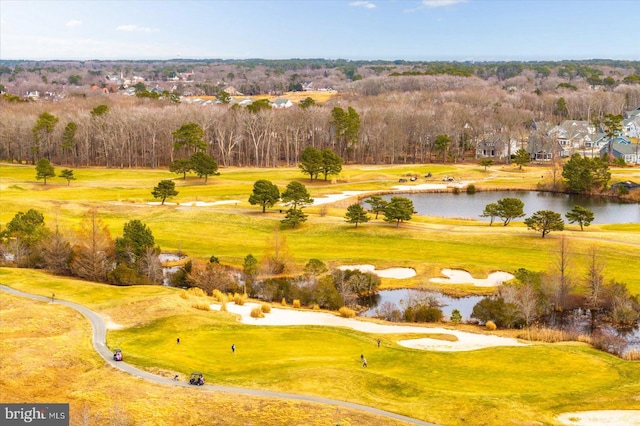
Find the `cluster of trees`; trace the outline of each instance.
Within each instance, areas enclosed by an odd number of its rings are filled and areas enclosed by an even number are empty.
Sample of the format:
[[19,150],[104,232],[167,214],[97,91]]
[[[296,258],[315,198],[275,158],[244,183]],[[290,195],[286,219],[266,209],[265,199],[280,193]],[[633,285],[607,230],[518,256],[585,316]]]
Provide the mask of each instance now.
[[[83,93],[81,86],[110,86],[105,80],[106,75],[141,76],[150,84],[167,88],[174,86],[180,94],[190,93],[212,95],[231,84],[246,95],[303,90],[303,83],[313,83],[314,87],[323,88],[329,87],[342,88],[352,83],[379,77],[394,78],[440,75],[476,78],[503,83],[518,78],[530,79],[534,81],[555,78],[583,81],[591,85],[611,89],[621,84],[639,84],[640,66],[637,61],[592,60],[588,61],[508,62],[437,62],[397,60],[393,61],[374,61],[335,59],[299,59],[269,60],[263,59],[229,60],[210,59],[163,61],[0,61],[0,82],[5,89],[17,94],[35,90],[46,91],[64,90],[74,93]],[[177,83],[168,80],[189,73],[188,81],[183,80]]]
[[324,180],[326,181],[329,175],[337,175],[341,172],[343,163],[343,158],[339,156],[332,150],[327,148],[322,150],[319,150],[309,145],[302,153],[299,166],[303,173],[309,175],[311,183],[320,174],[324,174]]
[[[483,79],[446,76],[421,76],[417,77],[373,77],[362,80],[346,95],[322,103],[306,102],[288,109],[270,109],[259,101],[250,106],[177,104],[156,99],[120,96],[102,96],[74,97],[55,103],[13,103],[2,97],[3,114],[0,118],[0,159],[20,162],[34,162],[39,158],[46,158],[55,164],[69,166],[142,167],[156,168],[169,166],[176,157],[174,131],[187,123],[195,123],[203,130],[201,152],[219,160],[223,166],[247,166],[268,167],[299,164],[305,148],[330,149],[345,161],[360,163],[407,163],[437,161],[462,161],[475,154],[475,145],[489,135],[497,135],[503,141],[517,140],[525,145],[533,119],[555,123],[564,118],[596,120],[604,123],[606,115],[619,115],[640,105],[640,87],[631,86],[612,92],[592,92],[575,82],[576,91],[557,87],[562,81],[549,81],[550,88],[538,94],[517,82],[508,82],[516,91],[505,90],[504,86]],[[393,90],[393,96],[377,96],[381,89],[383,94]]]
[[281,195],[277,186],[268,180],[257,180],[254,184],[252,193],[248,200],[251,205],[257,205],[261,206],[264,213],[268,207],[273,207],[280,199],[285,204],[289,206],[284,219],[282,221],[283,224],[288,225],[294,228],[299,224],[305,222],[308,216],[301,209],[314,203],[310,195],[305,186],[299,182],[295,181],[289,183]]
[[[513,219],[525,216],[524,209],[524,204],[519,198],[503,198],[494,203],[486,205],[481,217],[490,217],[490,227],[496,217],[503,221],[503,225],[507,226]],[[559,213],[549,210],[539,210],[529,217],[525,218],[524,222],[528,228],[536,231],[541,232],[543,238],[552,231],[562,231],[564,228],[564,221]],[[589,226],[594,219],[594,213],[589,209],[576,205],[573,209],[565,214],[570,223],[578,223],[583,231],[585,226]]]
[[604,272],[605,265],[594,247],[590,249],[581,275],[575,273],[575,258],[569,246],[568,240],[561,237],[555,260],[549,272],[534,272],[524,269],[516,271],[515,280],[502,286],[497,296],[484,298],[474,307],[472,316],[483,322],[492,321],[499,327],[509,328],[518,327],[528,327],[534,324],[549,326],[567,326],[574,318],[573,312],[589,313],[592,330],[599,321],[606,321],[617,327],[632,327],[640,317],[640,299],[630,294],[625,284],[612,280],[607,283]]
[[[357,307],[359,298],[375,294],[380,284],[380,278],[372,273],[355,270],[345,270],[337,269],[330,271],[322,261],[314,258],[308,261],[301,274],[287,274],[286,267],[273,269],[274,263],[279,264],[286,262],[280,254],[276,260],[274,255],[268,255],[260,262],[251,253],[244,258],[242,271],[221,264],[214,258],[207,263],[198,261],[189,261],[169,278],[171,285],[182,287],[198,287],[210,294],[215,290],[227,293],[245,292],[251,297],[271,302],[275,302],[299,300],[302,305],[309,306],[317,305],[325,309],[337,309],[343,306]],[[279,245],[278,251],[286,250],[286,240],[276,236]],[[274,278],[274,272],[286,274]]]
[[107,227],[102,221],[94,208],[85,214],[76,232],[63,234],[57,225],[53,231],[45,225],[43,213],[31,208],[26,213],[18,212],[0,233],[0,245],[3,259],[11,258],[18,267],[43,268],[60,275],[76,276],[91,281],[112,283],[118,285],[151,284],[161,283],[163,279],[162,267],[159,259],[160,249],[155,243],[152,231],[144,224],[138,220],[132,220],[124,224],[122,236],[113,239]]
[[591,158],[583,157],[576,153],[572,155],[568,161],[563,165],[562,176],[570,192],[577,193],[591,193],[607,189],[611,176],[607,161],[597,157]]
[[[372,196],[363,201],[370,205],[370,211],[376,214],[375,219],[377,219],[380,212],[384,213],[384,221],[388,223],[395,223],[397,228],[401,222],[411,220],[413,214],[415,214],[413,203],[411,200],[405,197],[391,197],[389,202],[379,196]],[[356,229],[359,223],[366,223],[371,219],[364,208],[358,202],[349,206],[345,215],[345,222],[355,224]]]

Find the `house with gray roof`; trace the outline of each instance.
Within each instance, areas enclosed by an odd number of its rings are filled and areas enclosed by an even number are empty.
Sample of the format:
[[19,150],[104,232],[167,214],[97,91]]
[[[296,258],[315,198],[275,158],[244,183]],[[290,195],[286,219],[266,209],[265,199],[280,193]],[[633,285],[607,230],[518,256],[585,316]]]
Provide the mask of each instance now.
[[571,156],[571,151],[560,144],[556,138],[548,136],[544,134],[536,133],[530,134],[526,150],[529,154],[532,161],[548,161],[552,160],[557,156],[564,158]]
[[[637,165],[640,164],[640,144],[631,142],[622,138],[616,138],[610,143],[611,152],[611,156],[617,159],[623,159],[628,164],[633,164]],[[607,144],[600,149],[600,155],[606,158],[609,154],[609,145]]]
[[476,145],[476,158],[493,158],[501,160],[506,158],[509,154],[509,144],[511,144],[511,153],[515,153],[517,150],[517,142],[512,139],[507,143],[507,137],[503,135],[490,133],[492,134],[487,134],[481,137],[479,141]]

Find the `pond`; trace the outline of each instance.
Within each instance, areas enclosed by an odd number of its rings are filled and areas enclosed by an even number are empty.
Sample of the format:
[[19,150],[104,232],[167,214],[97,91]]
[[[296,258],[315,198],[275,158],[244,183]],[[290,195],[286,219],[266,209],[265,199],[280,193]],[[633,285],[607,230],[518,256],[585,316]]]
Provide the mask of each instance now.
[[[456,298],[444,295],[438,292],[416,289],[396,289],[394,290],[381,290],[373,297],[360,300],[361,305],[369,306],[369,309],[359,314],[359,316],[374,317],[378,315],[378,309],[387,302],[394,304],[398,310],[404,310],[407,301],[427,297],[434,297],[440,302],[444,320],[448,321],[454,308],[460,311],[463,322],[469,321],[475,305],[486,296],[471,296]],[[618,330],[606,324],[601,324],[601,329],[610,335],[620,337],[623,341],[620,356],[630,350],[640,350],[640,320],[633,328]],[[585,313],[575,315],[574,323],[582,333],[589,334],[590,316]]]
[[[470,194],[463,192],[459,194],[447,193],[437,193],[387,194],[382,197],[388,201],[393,196],[401,196],[412,200],[418,215],[452,218],[464,218],[489,222],[490,218],[484,218],[480,217],[487,204],[493,203],[503,198],[517,198],[524,202],[524,211],[527,218],[539,210],[551,210],[561,214],[566,223],[565,213],[569,211],[576,205],[589,209],[594,212],[594,224],[613,223],[640,223],[640,203],[624,203],[618,200],[609,198],[531,191],[489,191]],[[369,207],[367,203],[363,203],[363,207]]]
[[362,312],[359,316],[372,317],[376,316],[376,310],[385,303],[388,302],[395,304],[398,309],[404,309],[403,304],[412,299],[418,299],[426,297],[435,297],[440,302],[442,311],[446,320],[450,318],[451,313],[455,308],[461,313],[463,321],[469,321],[473,308],[484,296],[471,296],[459,298],[450,297],[437,292],[415,289],[398,289],[396,290],[380,290],[369,302],[369,298],[360,302],[371,307],[366,311]]

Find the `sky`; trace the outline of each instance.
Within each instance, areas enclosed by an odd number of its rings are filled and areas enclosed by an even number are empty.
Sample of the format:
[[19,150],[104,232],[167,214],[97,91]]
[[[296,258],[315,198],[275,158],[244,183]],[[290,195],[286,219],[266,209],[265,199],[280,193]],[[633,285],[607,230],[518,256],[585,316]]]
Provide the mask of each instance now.
[[256,58],[271,59],[312,58],[364,60],[451,61],[480,61],[594,59],[640,60],[640,0],[346,0],[251,0],[170,1],[154,0],[106,1],[94,0],[74,1],[0,0],[0,59],[50,60],[238,59]]

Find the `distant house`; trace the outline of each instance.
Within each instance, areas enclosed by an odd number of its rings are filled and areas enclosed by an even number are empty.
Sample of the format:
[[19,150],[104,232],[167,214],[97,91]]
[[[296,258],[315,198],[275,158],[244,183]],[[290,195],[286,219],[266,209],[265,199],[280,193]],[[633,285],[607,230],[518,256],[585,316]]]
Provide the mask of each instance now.
[[[611,143],[611,155],[615,158],[624,160],[628,164],[640,164],[640,144],[634,144],[624,140],[622,141],[618,138]],[[600,155],[606,158],[609,154],[609,145],[607,144],[600,149]]]
[[585,145],[585,141],[589,139],[588,136],[596,133],[595,127],[587,121],[577,120],[566,120],[548,131],[547,136],[555,138],[561,147],[571,153],[584,147]]
[[243,93],[240,92],[232,86],[229,86],[223,90],[231,96],[243,96]]
[[560,144],[557,139],[540,134],[530,134],[526,150],[529,154],[532,161],[551,161],[557,156],[560,158],[565,158],[570,156],[571,152],[568,148]]
[[476,158],[493,158],[500,157],[500,154],[503,150],[504,142],[499,136],[495,135],[485,135],[478,143],[476,146]]
[[622,125],[622,132],[624,136],[631,138],[640,138],[640,110],[638,114],[634,116],[623,120]]
[[272,103],[272,107],[278,109],[290,108],[294,104],[288,99],[278,98]]

